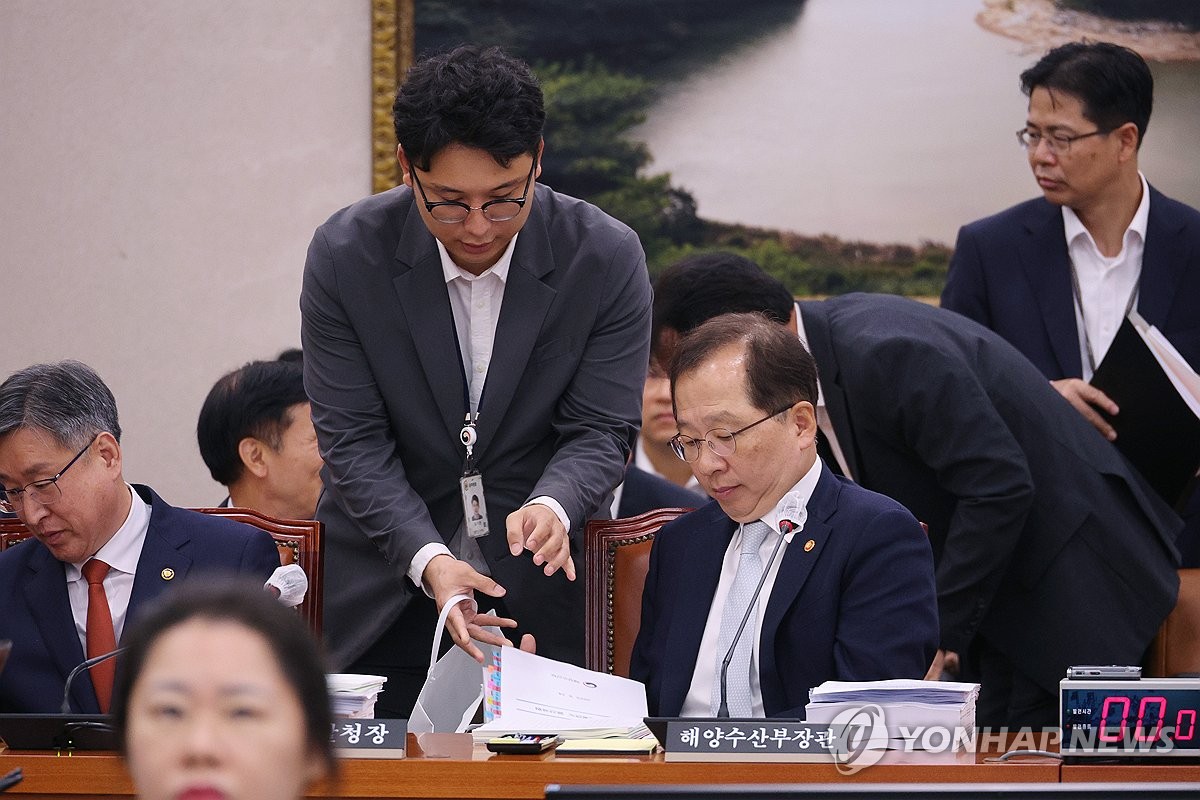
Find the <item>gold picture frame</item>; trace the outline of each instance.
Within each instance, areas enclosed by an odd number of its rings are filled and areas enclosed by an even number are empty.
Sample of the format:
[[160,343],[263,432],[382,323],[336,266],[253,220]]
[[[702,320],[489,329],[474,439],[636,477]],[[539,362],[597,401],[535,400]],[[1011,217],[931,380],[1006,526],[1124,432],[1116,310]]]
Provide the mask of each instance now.
[[372,192],[377,193],[394,187],[400,183],[401,177],[395,155],[396,144],[392,118],[392,106],[398,81],[412,62],[414,45],[413,0],[371,0],[371,87]]

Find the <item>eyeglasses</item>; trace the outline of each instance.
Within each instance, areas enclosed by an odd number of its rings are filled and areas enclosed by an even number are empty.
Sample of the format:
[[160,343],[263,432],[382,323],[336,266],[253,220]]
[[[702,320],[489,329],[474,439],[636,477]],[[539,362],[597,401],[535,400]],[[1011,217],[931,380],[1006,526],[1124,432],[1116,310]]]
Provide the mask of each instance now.
[[19,489],[6,489],[0,488],[0,510],[10,513],[15,513],[18,508],[23,506],[26,496],[44,506],[49,506],[61,498],[61,490],[57,483],[60,478],[76,463],[98,438],[98,433],[53,477],[32,482]]
[[493,222],[503,222],[511,220],[518,216],[526,202],[537,162],[536,156],[532,162],[523,193],[520,198],[489,200],[477,208],[458,201],[448,201],[430,202],[414,168],[411,172],[413,180],[421,194],[426,210],[435,221],[448,224],[462,223],[467,219],[471,211],[480,211],[487,220]]
[[736,436],[790,409],[795,403],[791,403],[746,426],[734,431],[722,428],[713,429],[707,432],[701,440],[682,434],[677,434],[669,440],[670,447],[678,458],[688,463],[697,461],[701,455],[701,445],[706,444],[713,453],[721,457],[731,457],[736,451]]
[[1100,129],[1087,133],[1072,136],[1060,133],[1053,133],[1045,134],[1025,128],[1016,131],[1017,140],[1021,146],[1031,152],[1037,149],[1038,144],[1044,140],[1050,152],[1056,155],[1064,155],[1068,153],[1073,142],[1094,136],[1105,135],[1113,131]]

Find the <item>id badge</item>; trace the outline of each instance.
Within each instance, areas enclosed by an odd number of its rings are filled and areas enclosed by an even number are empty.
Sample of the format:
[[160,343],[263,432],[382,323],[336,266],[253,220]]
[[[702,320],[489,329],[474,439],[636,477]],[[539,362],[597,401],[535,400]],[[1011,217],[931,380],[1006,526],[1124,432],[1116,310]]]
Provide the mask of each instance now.
[[481,475],[477,471],[460,477],[460,483],[465,519],[465,529],[470,538],[479,538],[488,535],[489,531],[487,516],[486,502]]

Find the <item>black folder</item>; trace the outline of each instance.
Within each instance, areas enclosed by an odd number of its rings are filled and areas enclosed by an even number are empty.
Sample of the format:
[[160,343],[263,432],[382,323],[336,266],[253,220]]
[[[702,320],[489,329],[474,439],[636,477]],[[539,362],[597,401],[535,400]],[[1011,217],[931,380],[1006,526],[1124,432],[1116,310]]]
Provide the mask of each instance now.
[[1200,420],[1179,392],[1134,324],[1126,317],[1090,383],[1105,392],[1119,407],[1119,413],[1111,417],[1102,413],[1118,434],[1115,444],[1157,493],[1176,509],[1182,508],[1194,486],[1194,477],[1200,465]]

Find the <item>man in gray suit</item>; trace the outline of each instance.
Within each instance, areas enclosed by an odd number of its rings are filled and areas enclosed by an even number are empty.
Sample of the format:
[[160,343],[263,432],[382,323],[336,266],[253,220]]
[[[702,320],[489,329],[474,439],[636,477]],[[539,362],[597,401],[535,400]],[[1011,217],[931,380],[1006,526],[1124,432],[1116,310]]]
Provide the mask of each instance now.
[[[398,93],[393,111],[405,184],[339,211],[317,231],[309,250],[301,299],[305,380],[324,461],[326,490],[317,512],[327,531],[325,632],[337,668],[384,675],[390,682],[377,714],[407,716],[424,675],[436,612],[457,595],[483,593],[517,632],[536,634],[539,653],[579,664],[583,649],[582,586],[574,582],[580,531],[618,485],[638,425],[641,388],[649,351],[650,291],[642,248],[634,232],[594,207],[539,185],[544,117],[541,90],[527,66],[498,50],[463,46],[415,64]],[[471,638],[493,641],[480,627],[494,620],[468,603],[455,603],[447,623],[456,644],[482,659]],[[469,537],[464,519],[474,494],[481,494],[489,534]]]

